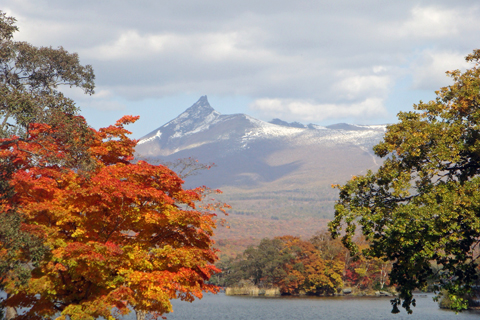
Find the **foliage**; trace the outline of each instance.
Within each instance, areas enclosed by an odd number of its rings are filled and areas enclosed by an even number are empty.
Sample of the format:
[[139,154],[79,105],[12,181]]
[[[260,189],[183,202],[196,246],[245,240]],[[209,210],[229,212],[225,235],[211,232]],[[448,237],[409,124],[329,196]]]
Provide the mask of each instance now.
[[460,303],[465,309],[465,307],[479,310],[478,307],[480,307],[480,303],[478,299],[478,286],[468,293],[468,294],[461,297],[463,299],[458,299],[458,296],[450,294],[447,290],[442,290],[434,299],[438,304],[440,308],[445,309],[458,310]]
[[283,247],[282,242],[278,239],[272,239],[264,238],[257,247],[251,246],[245,250],[242,256],[236,264],[232,267],[229,284],[232,283],[231,279],[250,279],[256,285],[262,287],[270,287],[285,275],[285,273],[282,267],[290,258],[290,256],[282,251]]
[[[94,87],[94,75],[91,66],[81,66],[77,54],[70,54],[62,48],[54,49],[50,47],[36,47],[24,42],[13,41],[13,35],[18,30],[15,19],[0,11],[0,140],[14,136],[14,139],[2,140],[2,147],[7,148],[21,141],[25,141],[31,135],[28,131],[32,123],[39,122],[55,125],[62,124],[65,131],[56,131],[54,139],[62,139],[65,144],[69,146],[69,153],[62,158],[51,158],[50,162],[56,162],[64,166],[70,166],[87,170],[93,165],[81,143],[81,139],[73,139],[72,130],[80,137],[88,140],[91,133],[85,124],[82,128],[72,128],[70,119],[78,110],[73,101],[65,97],[57,88],[61,85],[80,87],[88,94],[92,94]],[[7,156],[0,158],[0,201],[10,203],[0,211],[0,289],[4,289],[4,280],[9,277],[17,284],[25,284],[30,276],[31,268],[36,266],[47,250],[38,234],[31,232],[22,225],[23,217],[16,212],[16,205],[10,198],[15,194],[10,181],[16,169],[13,158]]]
[[203,202],[204,195],[217,192],[202,188],[183,190],[181,178],[164,166],[154,166],[145,162],[131,163],[135,141],[129,139],[123,126],[136,118],[126,117],[113,126],[96,131],[89,128],[83,118],[76,116],[78,109],[72,100],[64,96],[57,88],[61,85],[80,87],[86,94],[94,94],[94,75],[91,66],[81,66],[77,54],[70,54],[62,48],[40,47],[12,40],[17,29],[14,18],[0,11],[0,257],[0,287],[10,295],[1,305],[14,313],[12,307],[28,308],[25,319],[51,318],[61,313],[60,319],[92,319],[101,316],[111,319],[112,307],[120,314],[129,313],[129,305],[142,317],[151,310],[156,316],[171,310],[170,299],[179,298],[190,301],[202,295],[202,291],[217,291],[215,287],[205,282],[217,269],[211,264],[217,259],[212,240],[216,209],[223,210],[223,204]]
[[[0,157],[12,159],[16,167],[10,182],[16,193],[1,204],[4,209],[15,203],[24,220],[22,227],[42,238],[50,250],[39,263],[33,266],[32,276],[26,285],[20,285],[12,279],[5,279],[5,288],[11,295],[7,301],[7,305],[29,307],[26,317],[30,319],[50,318],[61,312],[61,319],[92,319],[102,316],[110,320],[113,306],[119,314],[129,313],[129,305],[139,312],[149,311],[158,316],[171,310],[170,298],[178,298],[189,301],[202,296],[202,291],[216,292],[217,288],[205,282],[218,270],[211,264],[217,259],[211,238],[215,227],[215,209],[223,209],[221,204],[202,204],[204,189],[183,190],[182,181],[172,170],[160,165],[156,166],[145,162],[131,163],[136,142],[126,137],[129,132],[122,127],[137,118],[129,116],[118,121],[116,125],[93,132],[93,139],[88,140],[88,153],[97,164],[87,173],[52,162],[52,158],[63,159],[68,150],[57,131],[63,132],[64,128],[43,124],[30,125],[28,139],[2,147]],[[17,251],[18,257],[28,259],[23,251]],[[75,117],[72,121],[84,122],[83,118]]]
[[340,260],[326,260],[322,259],[321,254],[311,242],[301,240],[297,237],[287,236],[278,238],[284,243],[285,251],[289,253],[292,257],[290,261],[282,267],[287,271],[287,276],[279,282],[281,293],[297,294],[302,291],[308,294],[319,295],[325,294],[330,295],[336,293],[336,289],[343,287],[342,274],[345,264]]
[[298,294],[302,293],[316,295],[332,294],[343,285],[342,278],[344,263],[340,260],[323,260],[320,253],[310,241],[301,241],[298,237],[284,236],[273,239],[264,238],[257,247],[251,246],[238,258],[225,261],[218,265],[222,270],[222,275],[214,277],[219,285],[235,286],[245,280],[251,281],[254,285],[265,288],[278,287],[283,294]]
[[249,280],[254,286],[270,288],[277,280],[283,277],[285,273],[282,267],[284,263],[290,259],[290,256],[286,255],[282,252],[282,242],[278,239],[271,239],[265,238],[256,246],[250,246],[240,255],[235,258],[224,258],[218,265],[223,272],[212,279],[216,283],[223,286],[234,286],[243,280]]
[[478,245],[480,237],[480,160],[480,71],[479,66],[480,50],[476,50],[465,58],[474,65],[463,73],[458,70],[446,73],[453,79],[454,83],[437,91],[437,99],[426,103],[422,102],[414,106],[415,111],[398,113],[399,123],[389,126],[383,141],[374,148],[375,154],[386,159],[376,173],[369,172],[364,176],[354,177],[343,186],[336,186],[341,191],[335,207],[335,218],[329,226],[334,237],[343,234],[343,243],[355,254],[359,249],[352,241],[357,225],[362,226],[362,233],[371,244],[364,255],[394,262],[390,277],[391,283],[399,286],[400,299],[393,301],[395,313],[399,302],[410,314],[413,301],[412,290],[427,286],[427,279],[433,275],[432,263],[441,267],[440,271],[435,275],[439,280],[436,290],[445,289],[456,302],[455,309],[460,310],[466,307],[462,296],[470,290],[478,268]]
[[450,295],[446,290],[442,290],[441,295],[437,300],[440,308],[447,309],[452,309],[454,310],[458,308],[459,307],[454,304],[458,303],[456,296]]
[[325,231],[321,231],[323,232],[318,232],[309,240],[315,247],[320,253],[321,258],[325,260],[342,260],[347,262],[349,253],[338,239],[332,239],[331,234]]
[[72,100],[67,98],[57,89],[59,85],[65,85],[79,87],[83,89],[85,93],[90,94],[94,93],[94,76],[92,67],[88,65],[82,66],[76,53],[69,53],[61,47],[54,49],[50,47],[36,47],[28,43],[13,40],[13,35],[18,29],[15,24],[16,19],[0,11],[0,139],[13,134],[22,137],[27,136],[26,130],[30,123],[48,123],[52,114],[58,112],[72,114],[76,112],[77,108]]

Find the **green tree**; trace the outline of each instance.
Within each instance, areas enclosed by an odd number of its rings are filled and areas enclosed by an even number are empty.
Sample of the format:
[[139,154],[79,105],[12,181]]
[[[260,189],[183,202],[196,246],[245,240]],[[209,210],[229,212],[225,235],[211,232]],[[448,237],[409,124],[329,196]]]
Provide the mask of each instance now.
[[253,284],[259,287],[270,287],[275,285],[287,274],[282,267],[294,257],[284,250],[283,242],[279,239],[270,239],[266,238],[261,240],[260,244],[256,247],[250,246],[240,255],[235,260],[224,263],[221,267],[225,275],[224,274],[223,285],[237,285],[240,280],[251,280]]
[[249,274],[255,285],[263,287],[270,287],[286,274],[282,268],[282,266],[292,257],[287,253],[283,253],[283,243],[278,239],[270,239],[266,238],[261,240],[260,244],[256,247],[249,247],[244,252],[244,256],[245,260],[240,263],[241,267],[245,274]]
[[400,298],[392,301],[394,312],[398,312],[399,303],[411,314],[411,305],[416,305],[411,292],[416,288],[424,288],[427,284],[427,279],[433,275],[432,263],[441,267],[435,276],[440,280],[435,290],[445,289],[455,302],[451,307],[456,310],[466,309],[468,303],[461,297],[470,291],[478,269],[478,246],[480,237],[480,50],[475,50],[465,58],[474,65],[464,72],[457,70],[446,73],[453,79],[453,84],[436,91],[437,96],[435,100],[414,105],[414,111],[398,113],[399,123],[389,126],[383,141],[374,147],[375,154],[386,160],[376,173],[370,171],[364,176],[354,177],[343,186],[337,186],[340,192],[335,208],[335,218],[328,227],[334,236],[343,235],[343,243],[355,254],[358,250],[352,240],[358,225],[371,245],[365,255],[392,261],[393,267],[389,277],[392,284],[399,285]]
[[[62,159],[51,159],[62,166],[81,170],[90,168],[92,163],[82,143],[92,138],[87,126],[78,127],[78,121],[74,121],[73,117],[78,111],[74,101],[64,96],[57,88],[61,85],[80,87],[88,94],[94,94],[94,75],[91,65],[81,66],[78,55],[69,53],[62,48],[36,47],[26,42],[14,41],[13,36],[18,29],[15,24],[16,19],[0,12],[0,144],[4,147],[26,139],[31,124],[37,122],[45,123],[55,127],[61,126],[64,130],[56,132],[56,136],[50,139],[62,140],[68,151]],[[5,253],[0,255],[0,289],[3,289],[3,281],[8,277],[14,277],[20,284],[28,281],[31,269],[41,258],[47,249],[38,237],[22,229],[22,219],[14,205],[0,209],[0,253]],[[0,161],[0,200],[4,200],[13,196],[13,190],[9,182],[15,170],[14,159],[4,158]]]
[[0,137],[4,138],[13,134],[25,138],[29,123],[49,123],[53,114],[58,112],[72,114],[78,111],[73,100],[66,97],[57,89],[61,85],[80,87],[88,94],[94,94],[94,74],[91,65],[81,66],[77,53],[69,53],[61,47],[55,49],[51,47],[37,47],[25,42],[13,40],[13,35],[18,29],[15,24],[16,19],[0,11]]

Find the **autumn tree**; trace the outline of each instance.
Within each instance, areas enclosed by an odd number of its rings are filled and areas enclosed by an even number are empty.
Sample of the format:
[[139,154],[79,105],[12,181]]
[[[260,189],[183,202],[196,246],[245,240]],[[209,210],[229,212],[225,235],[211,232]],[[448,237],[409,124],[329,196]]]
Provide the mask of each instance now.
[[[15,137],[2,141],[2,147],[6,148],[29,137],[30,123],[69,123],[78,110],[73,101],[65,97],[57,88],[61,85],[80,87],[88,94],[92,94],[94,87],[94,75],[91,66],[82,66],[77,55],[69,53],[62,48],[36,47],[26,42],[13,41],[13,36],[18,29],[15,24],[15,19],[0,11],[0,138]],[[31,264],[36,265],[47,249],[40,238],[22,228],[22,216],[17,213],[15,205],[10,200],[10,205],[2,207],[0,211],[0,289],[3,289],[3,280],[14,275],[19,284],[28,280]],[[72,140],[71,125],[69,131],[56,132],[57,138],[62,137],[64,143],[69,144],[71,152],[61,159],[51,159],[51,161],[60,161],[64,165],[74,165],[78,167],[87,168],[92,165],[80,140]],[[3,157],[0,161],[0,202],[9,201],[15,192],[9,182],[16,169],[13,158]],[[84,139],[89,139],[90,131],[86,125],[81,128],[75,128],[75,132]],[[17,254],[22,251],[21,260]]]
[[75,319],[111,318],[112,310],[121,315],[134,308],[139,318],[151,311],[153,316],[170,311],[170,298],[190,300],[216,288],[204,283],[216,269],[211,264],[216,258],[211,237],[215,223],[215,209],[222,205],[203,203],[204,189],[183,190],[181,178],[163,166],[152,166],[145,162],[131,163],[135,141],[129,139],[123,125],[135,119],[127,117],[114,126],[97,131],[90,129],[83,119],[76,116],[79,108],[57,88],[62,85],[81,87],[88,95],[94,92],[94,76],[91,66],[81,66],[77,54],[70,54],[62,48],[36,47],[24,42],[14,41],[15,19],[0,12],[0,164],[1,168],[0,195],[0,285],[9,295],[2,305],[29,308],[23,318],[34,319],[57,317]]
[[355,244],[358,247],[359,251],[355,256],[349,258],[348,266],[345,269],[345,281],[349,282],[349,286],[355,286],[359,289],[371,292],[374,288],[377,289],[384,290],[387,283],[389,272],[390,274],[392,263],[389,261],[385,261],[382,259],[362,254],[368,251],[370,244],[360,237],[356,239]]
[[342,275],[344,267],[344,262],[338,259],[326,260],[321,258],[321,253],[311,242],[302,240],[297,237],[287,236],[277,238],[283,242],[284,246],[284,252],[288,252],[292,259],[283,266],[287,275],[278,282],[283,293],[297,294],[302,291],[307,294],[316,295],[331,295],[336,293],[338,288],[343,287]]
[[[212,265],[217,258],[213,245],[212,235],[216,224],[215,209],[223,209],[217,204],[203,203],[203,189],[183,190],[183,181],[166,166],[149,164],[143,161],[132,163],[135,141],[128,138],[124,125],[137,119],[133,117],[125,117],[115,125],[96,131],[92,129],[93,137],[87,145],[89,154],[97,164],[86,174],[76,169],[67,168],[49,160],[53,158],[64,158],[67,147],[56,133],[65,130],[60,126],[34,124],[30,126],[27,139],[2,148],[0,158],[13,158],[16,169],[12,175],[11,183],[16,193],[1,204],[5,207],[14,202],[23,219],[23,227],[43,240],[49,250],[33,268],[31,277],[26,284],[15,284],[15,276],[4,280],[5,289],[12,294],[6,301],[7,305],[29,308],[23,316],[29,319],[59,318],[56,319],[94,319],[101,316],[107,318],[128,313],[132,307],[139,314],[150,312],[153,318],[171,311],[170,299],[178,298],[189,301],[202,296],[203,291],[217,292],[217,288],[205,282],[218,270]],[[73,121],[84,122],[83,118],[77,116]],[[24,252],[20,251],[18,257],[23,258]]]
[[309,240],[315,247],[320,252],[320,256],[325,260],[347,260],[344,255],[348,253],[348,251],[343,245],[339,239],[334,239],[328,231],[324,230],[318,232]]
[[283,245],[279,239],[270,239],[266,238],[261,240],[260,244],[257,247],[251,246],[244,251],[242,259],[238,264],[239,268],[247,278],[251,279],[255,285],[262,287],[271,287],[281,279],[285,274],[285,273],[282,267],[290,258],[289,254],[282,251]]
[[225,261],[221,264],[223,279],[219,279],[223,285],[235,286],[245,280],[250,281],[256,286],[265,288],[278,287],[282,294],[298,294],[302,293],[314,295],[325,295],[334,294],[338,288],[342,286],[342,273],[344,265],[342,260],[324,260],[319,252],[312,243],[293,236],[283,236],[272,239],[264,238],[257,247],[253,246],[246,249],[235,261]]
[[[453,84],[436,91],[437,96],[435,100],[414,105],[415,111],[398,113],[399,123],[388,126],[383,141],[374,147],[375,154],[385,159],[383,165],[375,172],[353,178],[343,186],[338,186],[340,193],[335,206],[335,218],[330,224],[330,229],[334,236],[342,236],[344,244],[354,253],[359,250],[352,241],[358,225],[371,245],[365,252],[366,255],[393,262],[393,267],[389,276],[391,283],[398,286],[400,296],[394,303],[394,312],[398,312],[399,303],[410,313],[414,302],[412,291],[416,288],[425,288],[429,279],[437,269],[436,278],[440,280],[435,290],[445,289],[454,302],[453,309],[460,310],[468,307],[462,296],[471,290],[471,285],[475,281],[479,263],[477,248],[480,240],[480,73],[480,50],[475,50],[465,58],[474,65],[464,72],[457,70],[446,73],[453,79]],[[439,267],[432,270],[432,263]]]

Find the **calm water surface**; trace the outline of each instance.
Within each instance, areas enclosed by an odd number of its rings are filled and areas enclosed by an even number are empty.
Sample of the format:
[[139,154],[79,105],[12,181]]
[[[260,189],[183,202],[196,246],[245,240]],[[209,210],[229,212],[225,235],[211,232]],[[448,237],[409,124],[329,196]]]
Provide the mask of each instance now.
[[[304,320],[324,319],[347,320],[363,319],[368,320],[382,320],[386,319],[403,320],[412,320],[416,319],[429,320],[451,320],[480,319],[480,312],[464,312],[457,314],[451,311],[439,309],[437,303],[432,300],[433,294],[415,296],[418,305],[413,310],[413,315],[408,315],[402,308],[400,314],[391,314],[390,298],[363,297],[359,298],[349,297],[268,297],[226,296],[221,293],[217,295],[206,294],[203,299],[189,303],[176,300],[172,301],[174,312],[166,315],[168,320]],[[126,320],[135,320],[135,314],[131,314],[122,318]],[[0,292],[1,297],[4,292]]]
[[191,303],[179,301],[172,301],[174,312],[167,315],[167,320],[203,320],[207,319],[216,320],[224,319],[235,320],[256,320],[327,319],[349,320],[356,319],[374,320],[379,319],[414,320],[412,319],[435,320],[452,319],[456,320],[471,319],[480,319],[480,312],[464,312],[457,315],[453,312],[439,309],[437,303],[432,300],[433,294],[416,296],[417,305],[413,310],[413,315],[408,315],[402,308],[400,314],[391,314],[390,298],[364,297],[360,298],[346,297],[279,297],[275,298],[238,296],[226,296],[222,293],[217,295],[206,294],[203,299]]

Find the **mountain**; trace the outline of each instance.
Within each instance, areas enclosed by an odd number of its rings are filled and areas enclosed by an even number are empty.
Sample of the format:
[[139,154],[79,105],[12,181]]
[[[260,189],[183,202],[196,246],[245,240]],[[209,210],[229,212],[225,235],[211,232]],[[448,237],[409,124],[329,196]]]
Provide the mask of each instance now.
[[374,130],[385,131],[386,126],[384,125],[359,125],[343,123],[338,123],[340,124],[335,124],[327,126],[326,128],[331,129],[343,130],[352,131],[367,131]]
[[343,183],[354,175],[365,174],[367,169],[376,169],[381,162],[372,152],[372,147],[382,139],[386,125],[364,125],[338,124],[325,127],[312,124],[306,125],[296,122],[290,123],[277,119],[265,122],[244,114],[222,115],[211,107],[205,95],[193,105],[174,119],[141,138],[136,148],[137,158],[145,158],[151,161],[170,162],[176,159],[192,157],[203,163],[216,163],[215,167],[198,175],[186,178],[186,187],[202,185],[222,189],[224,193],[220,198],[233,206],[227,220],[231,229],[219,228],[216,237],[236,241],[244,246],[246,242],[279,235],[289,234],[307,237],[325,226],[327,221],[333,218],[333,206],[337,193],[330,185],[338,183]]
[[276,118],[272,120],[269,123],[285,126],[290,127],[302,128],[306,128],[309,126],[306,126],[298,122],[293,122],[289,123],[280,119]]

